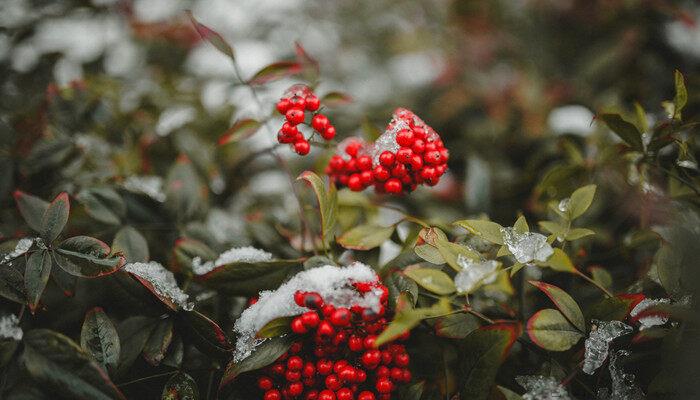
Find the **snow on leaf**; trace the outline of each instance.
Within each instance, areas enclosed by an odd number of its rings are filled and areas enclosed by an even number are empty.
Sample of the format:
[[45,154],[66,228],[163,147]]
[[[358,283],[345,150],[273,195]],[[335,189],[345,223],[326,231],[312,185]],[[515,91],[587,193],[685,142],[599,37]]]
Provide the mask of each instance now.
[[457,258],[457,262],[463,269],[455,276],[454,280],[458,293],[469,293],[481,285],[493,283],[497,278],[497,270],[500,263],[494,260],[489,260],[477,262],[464,256],[460,253]]
[[583,371],[589,375],[594,373],[604,362],[608,354],[610,345],[613,340],[619,337],[623,336],[632,332],[633,328],[623,322],[617,321],[602,321],[592,320],[593,328],[585,343],[585,358],[583,367]]
[[22,238],[16,243],[14,250],[9,253],[5,254],[0,261],[0,265],[14,259],[26,253],[30,249],[33,244],[35,239],[31,238]]
[[[640,302],[631,310],[630,315],[633,319],[650,307],[662,304],[669,304],[670,300],[666,298],[656,299],[646,298]],[[640,331],[651,327],[665,324],[668,320],[668,317],[663,315],[649,315],[638,318],[640,324]]]
[[202,275],[211,271],[217,267],[232,263],[252,263],[267,262],[272,260],[272,254],[268,252],[249,246],[243,247],[234,247],[224,252],[213,262],[206,262],[202,263],[201,257],[194,257],[192,261],[192,268],[194,273],[198,275]]
[[166,269],[159,263],[152,261],[148,263],[129,263],[123,268],[128,272],[135,275],[151,284],[156,294],[165,298],[171,301],[182,308],[189,311],[193,309],[194,304],[189,301],[189,297],[178,285],[172,272]]
[[527,392],[522,396],[523,400],[570,400],[571,398],[566,390],[553,376],[530,375],[528,376],[517,376],[515,379],[518,384],[525,388]]
[[17,316],[12,314],[0,317],[0,339],[12,339],[18,341],[22,339],[23,335],[23,331],[19,325],[19,320]]
[[609,366],[609,369],[612,381],[612,389],[611,393],[607,388],[598,389],[598,400],[644,400],[646,397],[641,389],[635,382],[635,374],[626,373],[619,364],[621,359],[628,356],[630,353],[624,350],[619,350],[612,354]]
[[163,190],[163,181],[161,177],[157,176],[130,176],[123,182],[123,187],[128,191],[135,193],[143,194],[159,202],[165,202],[166,196]]
[[547,238],[542,234],[530,232],[518,233],[512,228],[509,227],[500,229],[504,239],[504,243],[519,263],[529,263],[535,261],[545,262],[554,252],[553,249],[547,242]]
[[295,292],[299,290],[319,293],[327,304],[331,304],[337,307],[347,307],[356,304],[379,312],[381,291],[376,288],[362,295],[351,286],[353,282],[372,282],[378,279],[374,270],[368,266],[357,262],[345,267],[327,265],[300,272],[274,291],[264,291],[259,294],[259,300],[244,311],[234,325],[234,330],[238,337],[234,358],[235,363],[249,356],[264,340],[256,337],[257,332],[269,322],[281,317],[298,315],[308,310],[295,304],[293,297]]

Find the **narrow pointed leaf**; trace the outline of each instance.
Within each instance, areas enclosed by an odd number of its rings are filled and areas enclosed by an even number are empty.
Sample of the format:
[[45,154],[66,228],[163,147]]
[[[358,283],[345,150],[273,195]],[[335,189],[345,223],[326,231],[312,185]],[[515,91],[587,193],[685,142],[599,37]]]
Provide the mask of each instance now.
[[480,237],[492,243],[503,245],[503,240],[501,230],[502,226],[494,222],[485,220],[462,220],[454,222],[454,224],[464,228],[471,233]]
[[586,332],[586,325],[584,316],[579,306],[571,296],[563,290],[553,285],[544,282],[536,281],[527,281],[531,284],[539,289],[546,294],[564,316],[577,328],[582,332]]
[[293,342],[290,336],[272,338],[267,340],[258,346],[252,354],[239,362],[231,361],[227,366],[220,383],[220,387],[230,384],[236,377],[242,373],[259,369],[271,364],[284,353],[289,349]]
[[621,139],[636,151],[644,151],[644,146],[642,141],[641,134],[635,125],[626,121],[618,114],[602,114],[597,117],[606,124],[611,131],[612,131]]
[[235,54],[232,47],[228,44],[226,40],[218,33],[195,19],[191,11],[186,11],[187,14],[194,27],[199,34],[202,38],[210,43],[218,50],[229,57],[233,60],[235,60]]
[[14,198],[20,213],[29,227],[38,233],[42,232],[42,218],[48,207],[49,203],[37,197],[18,190],[14,192]]
[[236,121],[218,140],[218,145],[225,145],[231,143],[240,141],[250,137],[258,131],[262,125],[259,121],[248,118]]
[[143,356],[148,363],[154,366],[158,366],[164,358],[172,340],[174,331],[173,330],[173,322],[172,318],[167,318],[159,321],[151,333],[143,349]]
[[373,225],[361,225],[353,228],[346,232],[337,239],[337,242],[342,246],[349,249],[360,250],[369,250],[379,246],[390,238],[394,231],[394,226],[384,227]]
[[32,253],[27,262],[24,281],[25,283],[25,289],[30,310],[34,312],[44,291],[50,275],[52,263],[50,251],[42,251],[38,252]]
[[417,268],[413,269],[407,269],[404,274],[414,280],[418,285],[431,292],[441,295],[447,295],[455,292],[455,285],[451,278],[444,272],[437,269],[423,268]]
[[311,185],[316,195],[318,202],[320,211],[322,228],[322,236],[324,244],[328,245],[334,238],[338,209],[336,189],[334,183],[329,183],[327,187],[323,179],[311,171],[305,171],[296,179],[306,181]]
[[259,85],[281,79],[288,76],[295,75],[303,71],[300,63],[293,61],[280,61],[266,66],[254,74],[254,76],[249,80],[249,84],[254,85]]
[[67,223],[70,209],[69,199],[67,193],[63,192],[56,197],[49,205],[42,217],[42,223],[41,233],[43,238],[48,242],[52,242],[60,234]]
[[105,243],[95,238],[87,236],[76,236],[67,239],[60,243],[54,255],[58,265],[69,274],[81,277],[97,277],[111,274],[119,270],[125,263],[125,259],[121,254],[111,255],[111,248]]

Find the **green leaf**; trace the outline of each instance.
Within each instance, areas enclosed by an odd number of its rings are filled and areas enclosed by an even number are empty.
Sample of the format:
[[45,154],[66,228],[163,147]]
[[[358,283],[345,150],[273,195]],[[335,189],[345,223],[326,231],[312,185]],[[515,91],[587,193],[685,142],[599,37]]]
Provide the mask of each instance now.
[[681,120],[682,116],[682,109],[686,106],[688,98],[687,90],[685,85],[685,81],[684,77],[680,71],[676,70],[674,71],[675,87],[675,96],[673,100],[674,107],[673,118],[677,120]]
[[419,291],[418,286],[414,280],[408,278],[401,273],[393,273],[384,280],[389,290],[389,301],[391,305],[395,306],[401,294],[404,293],[408,296],[408,302],[414,307],[418,299],[418,293]]
[[323,180],[317,175],[310,171],[305,171],[296,179],[307,181],[312,187],[316,195],[318,201],[322,224],[321,231],[323,242],[327,245],[334,239],[334,235],[337,218],[338,207],[337,202],[337,194],[335,186],[331,183],[326,187]]
[[290,323],[296,317],[292,316],[287,317],[282,317],[276,318],[270,321],[257,332],[257,336],[261,338],[270,338],[280,336],[291,332]]
[[111,188],[90,188],[81,190],[76,197],[79,202],[85,207],[87,214],[97,220],[106,224],[117,225],[121,224],[121,219],[126,213],[126,204],[119,194]]
[[529,227],[526,219],[524,215],[520,215],[516,221],[513,226],[515,231],[522,234],[523,233],[529,232]]
[[177,239],[175,243],[174,253],[178,265],[180,265],[183,269],[188,270],[192,268],[192,263],[194,258],[197,257],[204,261],[214,261],[219,255],[203,242],[185,237]]
[[80,338],[81,347],[106,369],[112,370],[116,368],[119,360],[120,348],[120,342],[116,328],[108,317],[100,307],[95,307],[87,312],[82,326]]
[[55,259],[58,265],[69,274],[81,277],[97,277],[111,274],[119,270],[126,262],[125,258],[121,254],[111,255],[111,249],[107,244],[95,238],[87,236],[76,236],[67,239],[60,243],[54,254]]
[[402,389],[401,394],[399,398],[402,400],[421,400],[425,387],[426,381],[419,381],[414,383],[409,386]]
[[300,63],[293,61],[281,61],[270,64],[264,67],[254,74],[252,78],[248,82],[252,85],[258,85],[271,82],[277,80],[290,76],[298,74],[303,70]]
[[259,121],[249,118],[237,120],[219,139],[217,144],[224,145],[246,139],[254,135],[259,130],[262,125]]
[[67,193],[62,192],[51,202],[42,217],[41,227],[41,235],[47,243],[53,242],[63,230],[68,220],[70,205]]
[[427,244],[422,244],[414,247],[414,253],[424,260],[433,264],[439,265],[446,263],[442,256],[439,250],[434,246]]
[[445,298],[441,298],[439,301],[428,308],[412,308],[406,294],[402,292],[397,303],[397,312],[390,324],[385,329],[376,339],[376,346],[380,346],[395,339],[419,324],[422,319],[436,317],[450,312],[450,306],[449,301]]
[[477,400],[483,400],[487,399],[494,383],[498,371],[514,342],[520,334],[520,327],[514,324],[498,323],[481,328],[473,332],[463,340],[464,355],[459,364],[460,397],[464,399]]
[[431,292],[441,295],[445,295],[454,293],[456,289],[453,280],[445,273],[437,269],[421,268],[416,268],[414,269],[408,269],[404,271],[405,275],[414,280],[418,285]]
[[446,337],[456,339],[463,339],[472,332],[480,327],[478,319],[473,315],[465,313],[456,313],[458,314],[453,314],[437,319],[435,326],[435,331],[438,336]]
[[637,125],[641,132],[648,132],[649,130],[648,121],[647,117],[646,112],[642,106],[639,102],[634,102],[635,114]]
[[583,336],[564,316],[560,311],[553,309],[543,309],[534,314],[528,321],[527,326],[527,332],[531,340],[537,345],[547,350],[554,351],[563,351],[567,350],[577,343]]
[[596,190],[596,185],[590,185],[584,186],[574,191],[570,197],[568,212],[572,221],[586,212],[592,203]]
[[143,355],[145,360],[150,364],[157,367],[165,357],[167,351],[173,338],[173,322],[172,318],[167,318],[159,321],[151,333],[143,348]]
[[485,220],[462,220],[454,222],[454,224],[464,228],[471,233],[480,237],[492,243],[503,245],[503,240],[501,230],[502,226],[494,222]]
[[543,231],[550,233],[558,237],[564,237],[567,227],[558,222],[550,221],[539,221],[538,224]]
[[122,321],[118,326],[117,330],[120,341],[120,355],[118,365],[118,375],[123,375],[129,372],[131,367],[134,362],[142,352],[144,347],[157,323],[155,319],[143,316],[133,316]]
[[440,255],[441,263],[446,263],[451,266],[454,270],[459,271],[462,269],[461,265],[457,262],[459,255],[474,260],[481,260],[481,255],[463,245],[451,242],[447,238],[443,231],[438,228],[432,227],[426,229],[422,229],[419,236],[429,245],[434,247]]
[[13,265],[5,264],[0,267],[0,296],[23,305],[27,298],[24,286],[24,277],[17,268],[16,269],[14,264],[21,263],[22,269],[26,269],[25,258],[22,257],[13,262]]
[[49,251],[44,250],[35,252],[30,255],[27,262],[24,280],[25,291],[27,296],[28,305],[32,313],[35,311],[49,278],[52,264],[51,260],[51,256]]
[[559,248],[553,248],[554,252],[542,265],[552,268],[554,270],[562,272],[576,273],[577,271],[566,252],[565,252]]
[[116,234],[112,244],[112,253],[121,253],[125,258],[127,262],[144,262],[149,260],[149,249],[148,244],[144,236],[136,229],[130,226],[124,226]]
[[584,316],[580,308],[574,299],[567,293],[558,287],[545,282],[535,281],[527,281],[531,284],[539,289],[546,294],[564,316],[577,328],[582,332],[586,332],[586,325]]
[[353,228],[346,232],[337,239],[337,242],[342,246],[348,249],[361,250],[369,250],[379,246],[390,238],[394,231],[394,226],[384,227],[366,224],[368,225],[360,225]]
[[42,385],[44,389],[54,393],[54,396],[76,399],[92,399],[96,400],[125,399],[123,395],[114,385],[108,377],[107,373],[85,352],[69,338],[59,333],[45,329],[37,329],[25,333],[23,359],[25,368],[34,381]]
[[210,43],[218,50],[230,58],[235,61],[235,56],[234,52],[232,48],[220,34],[206,26],[202,24],[195,19],[191,11],[186,11],[188,16],[194,27],[199,34],[202,38]]
[[644,145],[642,141],[641,134],[635,125],[626,121],[618,114],[602,114],[597,117],[606,124],[608,128],[612,131],[621,139],[635,150],[640,152],[644,152]]
[[330,92],[326,94],[320,99],[322,104],[328,107],[335,107],[345,105],[353,101],[352,97],[345,93],[339,92]]
[[189,374],[182,372],[178,372],[171,377],[166,383],[161,396],[161,400],[198,400],[198,389],[195,381]]
[[35,196],[16,190],[13,195],[19,211],[25,221],[30,228],[37,232],[42,232],[43,225],[42,220],[44,214],[48,208],[49,203]]
[[302,259],[294,260],[275,260],[271,261],[254,263],[236,262],[220,266],[205,274],[195,277],[205,285],[222,291],[229,294],[245,296],[252,296],[263,290],[275,289],[292,273],[301,270]]
[[204,315],[196,311],[188,311],[182,310],[177,313],[178,332],[181,332],[185,337],[191,341],[200,352],[204,353],[216,358],[229,357],[232,347],[224,332],[218,324]]
[[293,342],[291,336],[285,336],[268,339],[255,348],[252,354],[239,362],[232,361],[228,364],[221,380],[220,387],[226,386],[234,380],[239,374],[260,369],[274,362],[280,356],[287,351]]
[[177,161],[170,169],[167,175],[165,188],[166,196],[166,206],[172,213],[176,215],[179,221],[185,221],[190,219],[203,210],[203,204],[206,204],[208,199],[208,191],[206,185],[203,184],[191,161],[186,156],[180,156]]
[[612,288],[613,280],[612,276],[607,270],[602,267],[595,266],[590,268],[591,275],[593,280],[603,287],[609,290]]
[[585,228],[572,228],[565,237],[566,240],[571,241],[580,239],[588,236],[595,235],[595,233],[593,230]]

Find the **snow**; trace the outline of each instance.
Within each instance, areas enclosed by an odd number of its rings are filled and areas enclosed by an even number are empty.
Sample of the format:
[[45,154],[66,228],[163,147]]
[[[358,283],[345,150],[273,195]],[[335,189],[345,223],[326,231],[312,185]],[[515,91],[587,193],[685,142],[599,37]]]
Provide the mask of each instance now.
[[192,268],[194,273],[198,275],[202,275],[211,271],[217,267],[236,262],[249,263],[268,262],[272,260],[272,254],[268,252],[249,246],[244,247],[234,247],[219,255],[219,257],[213,262],[206,262],[202,263],[201,257],[194,257]]
[[627,357],[630,353],[624,350],[619,350],[611,355],[611,360],[609,365],[609,369],[612,380],[612,392],[608,394],[608,388],[598,389],[598,399],[603,400],[641,400],[645,399],[645,395],[639,386],[635,382],[635,375],[631,374],[625,373],[619,363],[622,358]]
[[[630,313],[630,316],[634,318],[645,310],[653,306],[660,304],[669,304],[670,300],[666,298],[659,299],[655,299],[645,298],[634,307]],[[639,322],[641,325],[639,329],[642,330],[655,326],[662,325],[668,321],[668,317],[661,315],[650,315],[639,318]]]
[[558,204],[558,209],[559,211],[564,213],[568,211],[569,210],[570,202],[570,198],[564,198],[566,199],[562,199]]
[[166,196],[163,190],[163,181],[161,177],[157,176],[129,176],[123,183],[124,188],[129,191],[146,195],[159,202],[165,202]]
[[594,327],[585,342],[585,356],[583,368],[584,372],[590,375],[594,373],[604,362],[608,355],[610,345],[613,340],[619,337],[629,334],[633,331],[632,327],[620,321],[600,321],[592,320]]
[[0,339],[12,339],[18,341],[22,339],[23,335],[23,331],[19,325],[19,318],[15,315],[11,314],[0,317]]
[[517,376],[515,379],[518,384],[525,388],[527,392],[522,396],[523,400],[567,400],[571,399],[565,388],[553,377],[549,377],[538,375],[532,375],[528,376]]
[[308,310],[295,304],[293,297],[295,292],[299,290],[319,293],[327,304],[331,304],[337,307],[350,307],[355,304],[379,312],[381,290],[374,289],[364,294],[358,292],[350,285],[355,282],[371,282],[379,280],[372,267],[356,262],[346,267],[340,267],[328,265],[300,272],[274,291],[264,291],[260,293],[258,301],[244,311],[234,325],[234,331],[238,337],[234,354],[234,361],[238,362],[249,356],[260,343],[264,340],[256,337],[257,332],[269,322],[277,318],[298,315]]
[[173,106],[166,109],[160,114],[155,130],[159,136],[167,136],[172,132],[184,126],[195,119],[197,112],[195,108],[187,105],[179,105],[177,106]]
[[530,232],[520,233],[509,227],[500,229],[503,236],[504,243],[519,263],[529,263],[535,261],[545,262],[554,252],[546,237],[542,234]]
[[26,253],[30,249],[34,242],[34,238],[22,238],[17,243],[14,250],[9,253],[5,254],[0,261],[0,264],[5,263],[18,257]]
[[379,156],[385,151],[396,153],[400,147],[396,140],[396,136],[398,132],[404,129],[410,129],[409,124],[403,120],[393,117],[385,132],[375,141],[372,151],[373,165],[379,165]]
[[186,310],[192,310],[194,306],[193,302],[189,302],[189,296],[181,289],[180,289],[172,272],[166,269],[159,263],[152,261],[148,263],[129,263],[123,268],[127,271],[151,283],[155,292],[159,295],[170,300],[177,305]]
[[460,254],[458,254],[457,262],[462,268],[455,277],[454,282],[459,293],[469,293],[481,285],[493,283],[497,278],[497,270],[499,266],[498,262],[494,260],[489,260],[476,262]]
[[551,131],[558,135],[568,134],[572,134],[585,137],[591,134],[595,129],[592,123],[595,115],[587,108],[580,105],[567,105],[553,109],[550,113],[547,119],[547,123]]

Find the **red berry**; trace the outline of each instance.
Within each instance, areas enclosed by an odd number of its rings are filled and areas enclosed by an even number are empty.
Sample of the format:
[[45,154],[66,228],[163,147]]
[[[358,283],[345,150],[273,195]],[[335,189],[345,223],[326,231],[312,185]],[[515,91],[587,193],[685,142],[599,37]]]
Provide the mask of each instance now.
[[392,179],[387,180],[384,185],[384,190],[388,193],[396,194],[401,193],[402,189],[402,186],[401,181],[395,178],[390,178]]
[[281,130],[280,130],[277,135],[277,141],[282,144],[288,144],[293,142],[295,137],[291,136],[291,137],[286,134]]
[[391,368],[390,376],[393,381],[402,381],[403,379],[403,371],[401,368],[393,367],[395,368]]
[[376,180],[383,181],[388,180],[391,175],[390,171],[385,167],[381,165],[378,165],[374,168],[373,173],[374,177]]
[[435,143],[433,142],[427,142],[424,147],[424,152],[428,152],[437,150],[437,147]]
[[285,378],[287,382],[297,382],[301,380],[301,373],[298,371],[293,371],[287,370],[285,373]]
[[368,350],[371,350],[376,348],[376,336],[372,335],[371,335],[364,338],[363,343],[364,348]]
[[304,98],[299,96],[295,96],[290,99],[289,100],[290,107],[302,110],[306,107],[306,102]]
[[365,367],[372,368],[376,367],[380,362],[381,360],[381,352],[378,350],[368,350],[362,355],[361,360],[362,363]]
[[260,389],[265,391],[269,390],[273,387],[273,383],[272,379],[266,376],[262,376],[258,379],[257,384]]
[[328,389],[333,390],[338,390],[341,386],[342,384],[337,375],[333,374],[329,375],[325,378],[325,384]]
[[390,379],[386,378],[382,378],[378,379],[375,386],[378,392],[381,393],[389,393],[393,390],[393,385]]
[[281,400],[282,396],[279,390],[275,389],[272,389],[265,392],[263,399],[264,400]]
[[363,391],[358,395],[357,400],[375,400],[376,398],[374,393],[369,391]]
[[356,161],[357,163],[357,167],[362,171],[367,171],[371,169],[372,167],[372,158],[367,155],[363,155],[358,157]]
[[329,360],[319,360],[317,363],[316,368],[317,366],[317,372],[321,375],[326,375],[330,374],[333,368],[333,362]]
[[332,304],[328,304],[324,306],[323,306],[321,311],[324,317],[329,318],[335,310],[335,308]]
[[392,168],[391,173],[393,177],[397,178],[401,178],[405,176],[408,172],[408,171],[405,165],[403,164],[398,163]]
[[328,321],[324,320],[325,321],[321,321],[319,325],[317,330],[317,334],[321,337],[329,337],[335,334],[335,330],[333,327]]
[[414,153],[418,154],[422,154],[425,150],[425,143],[424,141],[420,139],[415,139],[411,147]]
[[303,307],[305,306],[304,301],[304,297],[305,299],[306,292],[305,292],[298,290],[294,293],[294,300],[297,305],[301,307]]
[[334,126],[330,125],[326,127],[326,129],[321,132],[321,136],[326,140],[331,140],[335,137],[336,133],[336,130]]
[[294,143],[294,150],[296,153],[300,155],[304,155],[308,154],[310,150],[310,146],[309,142],[305,140],[301,140]]
[[362,143],[358,141],[353,141],[346,146],[345,151],[346,153],[352,157],[356,157],[359,151],[362,146]]
[[410,147],[412,144],[414,139],[414,135],[412,131],[407,129],[404,129],[399,131],[396,135],[396,143],[403,147]]
[[391,363],[392,359],[392,354],[388,351],[382,351],[382,355],[381,353],[382,359],[382,364],[387,365]]
[[423,167],[421,171],[420,172],[420,176],[427,181],[428,180],[434,179],[436,176],[436,172],[435,168],[431,167]]
[[313,363],[314,362],[307,362],[304,366],[303,370],[302,371],[302,376],[306,378],[310,378],[314,377],[316,372],[316,368]]
[[318,315],[315,311],[309,311],[301,315],[301,319],[305,327],[310,328],[314,328],[318,325],[320,321],[320,317]]
[[355,381],[356,377],[356,372],[354,368],[350,366],[343,368],[339,373],[339,378],[343,381],[347,382],[351,382]]
[[336,400],[336,396],[334,392],[330,390],[324,390],[320,392],[317,399],[320,400]]
[[302,358],[298,356],[291,356],[287,361],[287,368],[288,370],[297,371],[301,370],[304,364]]
[[359,352],[363,350],[364,348],[363,341],[360,337],[352,335],[348,340],[348,346],[351,351],[355,352]]
[[305,106],[307,110],[312,111],[317,111],[320,106],[320,101],[317,96],[312,95],[308,95],[305,99]]
[[408,354],[406,353],[399,353],[394,356],[394,364],[400,367],[407,367],[409,364],[410,358]]
[[410,164],[411,168],[415,171],[419,171],[423,166],[423,159],[420,155],[416,154],[415,154],[411,157]]
[[330,317],[330,321],[333,325],[342,327],[350,325],[351,313],[347,308],[341,307],[336,309]]
[[290,124],[295,125],[302,123],[304,121],[305,115],[304,111],[299,109],[293,108],[288,110],[285,114],[285,117]]
[[304,324],[301,318],[299,317],[293,319],[290,325],[291,328],[294,333],[299,334],[303,334],[307,332],[307,329]]
[[410,163],[411,159],[413,155],[413,151],[409,148],[403,147],[405,148],[400,148],[396,153],[396,160],[401,163]]
[[339,400],[353,400],[353,392],[348,388],[340,388],[336,393],[336,399]]
[[347,360],[341,359],[336,362],[333,367],[333,371],[337,374],[348,365],[348,364]]
[[329,162],[329,166],[330,166],[332,170],[338,171],[342,171],[345,165],[345,162],[341,156],[337,155],[333,155],[330,160]]
[[276,107],[276,108],[279,113],[284,115],[290,107],[290,103],[288,99],[282,99],[277,102]]
[[284,364],[280,363],[276,363],[272,365],[271,370],[274,374],[279,375],[280,375],[284,374],[285,370],[285,368]]
[[440,152],[436,150],[432,150],[434,151],[426,151],[424,154],[424,158],[427,163],[434,165],[440,164],[442,159]]
[[445,148],[444,147],[439,149],[440,156],[443,163],[446,163],[449,158],[449,151]]
[[288,392],[290,396],[295,397],[296,397],[302,394],[304,387],[304,385],[300,382],[293,382],[295,383],[291,383],[288,387]]
[[316,131],[320,133],[324,131],[326,127],[329,122],[328,118],[325,115],[321,114],[316,114],[312,119],[311,124],[312,128],[316,130]]
[[385,151],[380,154],[379,159],[380,164],[385,166],[386,167],[391,167],[394,163],[396,158],[395,154],[388,151]]
[[362,171],[360,174],[360,178],[362,183],[365,187],[370,185],[372,184],[374,180],[374,176],[372,172],[370,171]]
[[376,369],[375,374],[377,377],[378,378],[385,378],[390,376],[390,369],[387,367],[383,365],[381,366],[380,366]]
[[359,174],[355,173],[356,174],[353,174],[349,177],[347,185],[350,190],[355,191],[361,191],[365,188],[364,187],[362,183],[361,178]]
[[360,383],[364,382],[367,378],[367,374],[364,370],[360,369],[357,369],[356,372],[356,380],[359,384]]
[[412,377],[412,375],[409,369],[404,369],[403,372],[402,381],[407,383],[411,381]]
[[343,331],[338,331],[334,337],[332,342],[334,346],[339,346],[344,343],[347,339],[347,334]]
[[324,303],[322,298],[318,293],[312,292],[310,293],[306,293],[303,300],[303,306],[313,309],[318,309],[322,307],[323,307]]

